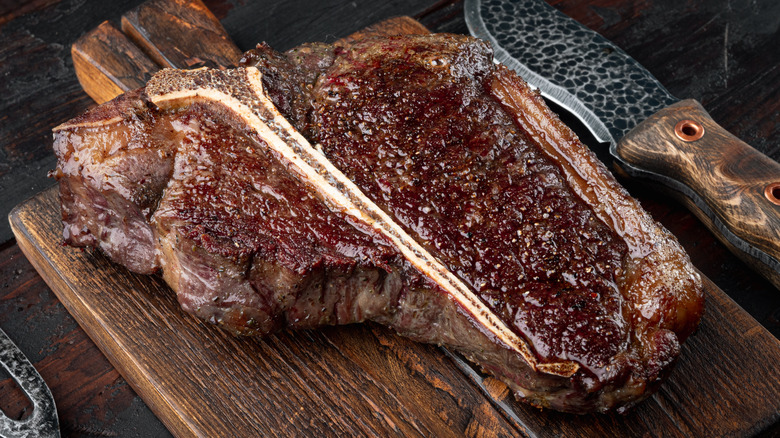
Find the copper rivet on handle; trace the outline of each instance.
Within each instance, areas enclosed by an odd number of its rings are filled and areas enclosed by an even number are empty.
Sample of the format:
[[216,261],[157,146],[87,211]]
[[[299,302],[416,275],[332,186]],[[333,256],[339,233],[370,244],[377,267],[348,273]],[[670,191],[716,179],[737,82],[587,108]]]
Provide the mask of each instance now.
[[777,182],[767,185],[764,191],[764,194],[767,199],[774,204],[780,205],[780,182]]
[[704,127],[698,122],[691,120],[682,120],[676,124],[675,129],[675,133],[677,137],[684,141],[689,142],[695,141],[701,138],[704,134]]

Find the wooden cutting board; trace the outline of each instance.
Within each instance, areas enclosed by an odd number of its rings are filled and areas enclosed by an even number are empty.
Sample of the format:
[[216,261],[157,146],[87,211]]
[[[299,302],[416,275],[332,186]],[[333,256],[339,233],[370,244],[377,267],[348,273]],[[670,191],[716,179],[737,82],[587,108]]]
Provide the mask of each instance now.
[[[375,435],[476,436],[742,436],[778,430],[780,419],[780,344],[774,337],[705,277],[706,311],[698,333],[685,344],[677,367],[659,392],[626,415],[579,416],[539,410],[515,401],[501,382],[485,377],[457,356],[433,346],[414,343],[371,324],[282,333],[264,338],[235,338],[180,311],[173,293],[159,278],[134,274],[107,260],[99,252],[62,246],[58,194],[54,187],[19,205],[9,216],[19,246],[72,315],[168,428],[177,436]],[[161,65],[187,67],[230,64],[230,42],[220,24],[201,4],[167,0],[155,0],[123,16],[124,34],[106,22],[73,46],[74,63],[85,89],[100,102],[141,83]],[[369,33],[425,31],[407,17],[375,26]],[[219,38],[218,44],[204,44],[210,38]]]

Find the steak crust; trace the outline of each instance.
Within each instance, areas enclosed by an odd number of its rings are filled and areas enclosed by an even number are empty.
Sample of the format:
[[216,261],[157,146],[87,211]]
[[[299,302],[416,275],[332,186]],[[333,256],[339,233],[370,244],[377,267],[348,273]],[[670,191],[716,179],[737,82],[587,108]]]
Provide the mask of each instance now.
[[624,410],[651,394],[671,369],[682,342],[697,326],[703,307],[700,279],[679,244],[631,198],[594,156],[518,76],[494,63],[488,44],[454,34],[365,39],[342,47],[311,43],[281,55],[264,44],[244,55],[241,68],[231,70],[161,71],[143,89],[128,93],[54,129],[66,243],[99,247],[113,260],[141,273],[161,272],[185,310],[239,334],[265,334],[277,330],[373,320],[422,342],[442,344],[455,349],[509,385],[520,398],[536,405],[571,412]]

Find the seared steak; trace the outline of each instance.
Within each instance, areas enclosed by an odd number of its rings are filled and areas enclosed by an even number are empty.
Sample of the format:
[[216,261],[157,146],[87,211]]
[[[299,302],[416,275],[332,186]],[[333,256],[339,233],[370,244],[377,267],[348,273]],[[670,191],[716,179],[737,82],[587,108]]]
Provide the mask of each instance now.
[[471,38],[447,34],[368,39],[340,47],[313,43],[281,55],[264,45],[246,54],[238,70],[161,71],[143,89],[124,95],[54,129],[66,242],[99,247],[112,259],[141,274],[161,270],[185,310],[239,334],[265,334],[285,327],[302,328],[373,320],[412,338],[453,348],[508,384],[520,398],[536,405],[572,412],[624,410],[651,394],[671,369],[681,343],[696,327],[702,311],[701,282],[677,241],[651,218],[515,73],[493,64],[489,45]]

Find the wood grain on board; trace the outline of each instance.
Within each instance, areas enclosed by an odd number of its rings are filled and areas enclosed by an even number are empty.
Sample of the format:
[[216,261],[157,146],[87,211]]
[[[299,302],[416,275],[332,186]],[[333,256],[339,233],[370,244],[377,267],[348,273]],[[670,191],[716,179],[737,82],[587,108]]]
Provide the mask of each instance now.
[[232,41],[219,21],[200,0],[149,0],[122,16],[121,28],[148,56],[161,66],[182,68],[215,67],[228,67],[236,65],[242,53]]
[[78,39],[71,47],[71,52],[75,71],[83,90],[99,104],[112,99],[121,93],[141,87],[150,79],[152,74],[160,69],[159,65],[150,59],[122,33],[106,21],[99,26]]
[[239,432],[324,435],[351,434],[459,435],[482,436],[527,434],[545,436],[641,435],[645,434],[671,436],[750,434],[777,427],[780,408],[773,397],[780,389],[777,379],[780,354],[777,341],[709,281],[707,311],[699,333],[688,342],[672,378],[659,393],[626,416],[578,416],[538,410],[516,402],[500,382],[480,375],[456,357],[451,360],[438,348],[410,342],[374,325],[329,328],[314,332],[288,332],[262,339],[236,339],[189,317],[180,310],[171,291],[156,277],[137,276],[113,264],[97,253],[62,247],[56,195],[51,189],[20,206],[11,216],[20,246],[73,315],[175,435],[225,433],[221,427],[239,425]]

